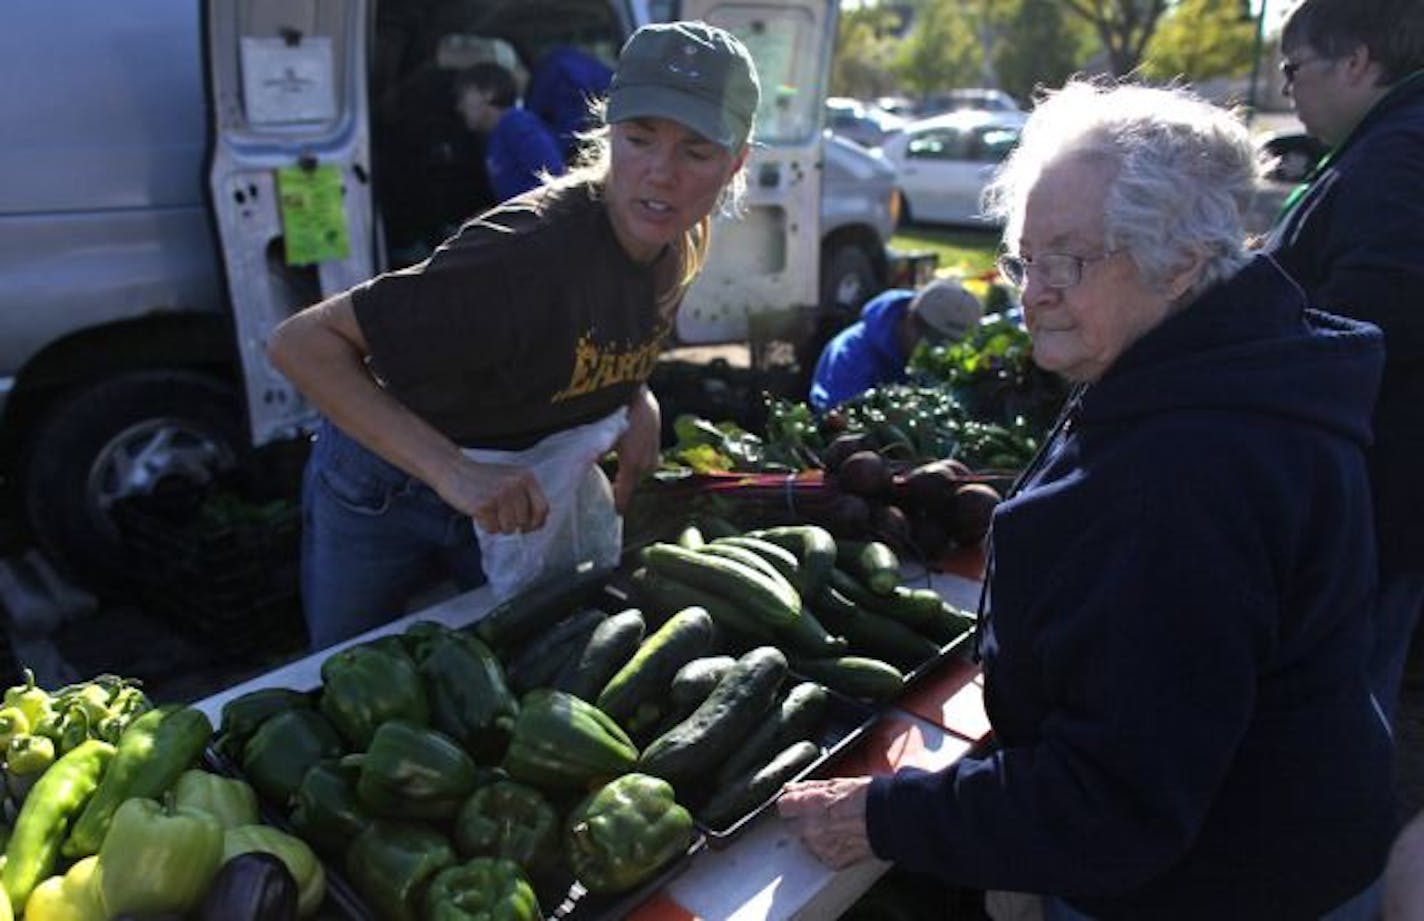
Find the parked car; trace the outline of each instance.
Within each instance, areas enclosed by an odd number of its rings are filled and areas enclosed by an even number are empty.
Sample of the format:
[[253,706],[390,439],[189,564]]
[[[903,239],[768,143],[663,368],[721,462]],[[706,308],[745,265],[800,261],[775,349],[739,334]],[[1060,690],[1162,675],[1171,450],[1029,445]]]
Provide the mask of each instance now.
[[1002,90],[990,88],[962,88],[953,90],[931,93],[922,100],[916,109],[916,115],[921,118],[954,111],[971,110],[1017,113],[1022,111],[1017,101],[1010,95]]
[[889,279],[888,244],[900,218],[901,205],[896,170],[880,152],[867,149],[828,130],[824,133],[823,174],[820,215],[823,238],[821,258],[821,302],[823,309],[835,313],[856,312],[868,298],[884,288]]
[[1259,146],[1266,165],[1266,176],[1270,179],[1293,183],[1302,181],[1329,150],[1326,144],[1310,135],[1299,132],[1284,132],[1268,136]]
[[882,150],[887,160],[897,168],[903,201],[903,219],[909,221],[961,224],[986,224],[981,211],[981,193],[1005,157],[1015,146],[1026,117],[1023,113],[963,110],[912,122],[888,141]]
[[848,139],[867,148],[879,147],[886,139],[906,123],[907,119],[884,110],[875,105],[868,104],[846,97],[829,97],[826,101],[826,127],[840,137]]

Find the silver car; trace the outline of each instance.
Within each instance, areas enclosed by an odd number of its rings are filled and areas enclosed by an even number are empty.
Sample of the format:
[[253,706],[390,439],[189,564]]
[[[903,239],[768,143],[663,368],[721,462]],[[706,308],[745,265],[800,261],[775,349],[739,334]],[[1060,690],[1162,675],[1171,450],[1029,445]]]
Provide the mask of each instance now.
[[982,225],[988,223],[981,210],[982,191],[1017,141],[1026,117],[1023,113],[963,110],[912,122],[886,142],[882,149],[887,160],[897,168],[906,221]]

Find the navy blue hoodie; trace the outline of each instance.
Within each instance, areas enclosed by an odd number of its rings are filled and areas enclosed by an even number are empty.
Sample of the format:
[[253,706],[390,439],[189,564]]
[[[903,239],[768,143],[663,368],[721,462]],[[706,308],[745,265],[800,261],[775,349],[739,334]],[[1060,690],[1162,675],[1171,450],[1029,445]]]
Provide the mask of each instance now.
[[876,855],[962,885],[1054,894],[1101,919],[1312,918],[1366,887],[1380,872],[1392,830],[1389,733],[1366,689],[1369,603],[1376,577],[1369,484],[1362,454],[1382,363],[1380,333],[1369,325],[1304,310],[1303,294],[1269,258],[1259,258],[1142,337],[1082,396],[1021,492],[1001,505],[994,518],[990,616],[983,632],[986,705],[1000,749],[938,773],[907,771],[873,781],[868,804],[869,837]]

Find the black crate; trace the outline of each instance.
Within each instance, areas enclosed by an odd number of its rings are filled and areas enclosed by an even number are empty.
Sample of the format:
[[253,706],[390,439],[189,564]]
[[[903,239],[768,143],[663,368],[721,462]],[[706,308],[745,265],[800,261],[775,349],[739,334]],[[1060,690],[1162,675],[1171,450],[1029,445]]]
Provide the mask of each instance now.
[[179,632],[218,649],[230,657],[305,646],[306,638],[299,597],[300,508],[294,500],[280,499],[258,502],[219,488],[211,491],[130,499],[115,504],[113,512],[124,540],[128,575],[145,606]]

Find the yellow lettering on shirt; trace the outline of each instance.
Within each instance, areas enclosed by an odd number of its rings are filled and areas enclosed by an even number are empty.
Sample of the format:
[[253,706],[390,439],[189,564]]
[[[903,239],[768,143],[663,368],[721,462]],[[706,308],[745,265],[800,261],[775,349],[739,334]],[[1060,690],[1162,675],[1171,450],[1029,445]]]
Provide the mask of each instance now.
[[660,324],[650,339],[641,344],[620,348],[600,345],[594,342],[591,333],[586,332],[579,337],[575,350],[575,360],[570,380],[567,386],[552,397],[551,402],[556,403],[589,394],[601,389],[628,383],[641,383],[649,377],[662,350],[662,342],[666,333],[666,324]]

